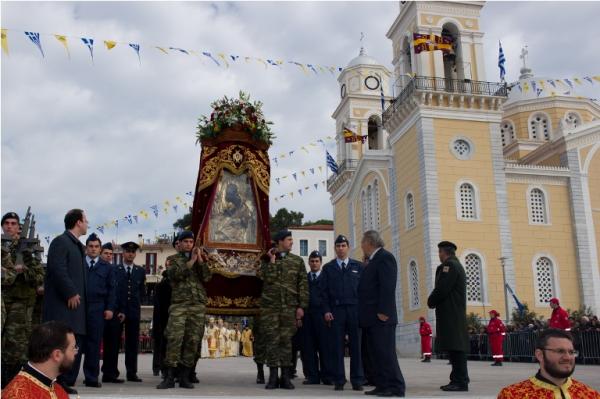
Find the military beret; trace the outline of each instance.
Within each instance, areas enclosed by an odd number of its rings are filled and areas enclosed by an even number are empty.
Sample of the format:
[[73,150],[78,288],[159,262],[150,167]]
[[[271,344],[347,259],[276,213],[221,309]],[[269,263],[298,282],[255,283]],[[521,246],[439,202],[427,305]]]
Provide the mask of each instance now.
[[446,248],[450,248],[454,250],[455,251],[457,250],[457,246],[453,243],[449,241],[443,241],[439,243],[438,244],[438,248],[442,249]]
[[86,242],[86,246],[89,241],[99,241],[101,244],[101,241],[99,237],[94,233],[92,233],[87,237]]
[[102,250],[108,249],[109,250],[113,251],[113,247],[112,243],[108,242],[102,245]]
[[138,250],[140,246],[136,243],[131,241],[129,242],[128,242],[121,244],[121,248],[125,251],[137,251],[137,248]]
[[309,258],[317,258],[317,257],[322,259],[322,256],[319,251],[315,250],[310,253]]
[[553,303],[554,304],[559,305],[559,301],[558,298],[551,298],[549,302],[549,303]]
[[8,212],[3,216],[1,220],[1,224],[5,224],[3,223],[8,219],[16,219],[18,223],[20,220],[19,216],[14,212]]
[[338,236],[335,241],[335,244],[346,243],[349,245],[349,242],[346,236],[342,235],[338,235]]
[[291,237],[292,235],[291,231],[287,230],[282,230],[278,232],[277,232],[274,239],[276,243],[282,240],[283,240],[288,237]]
[[194,236],[193,232],[186,230],[184,231],[182,231],[178,236],[178,240],[181,241],[185,239],[194,239]]

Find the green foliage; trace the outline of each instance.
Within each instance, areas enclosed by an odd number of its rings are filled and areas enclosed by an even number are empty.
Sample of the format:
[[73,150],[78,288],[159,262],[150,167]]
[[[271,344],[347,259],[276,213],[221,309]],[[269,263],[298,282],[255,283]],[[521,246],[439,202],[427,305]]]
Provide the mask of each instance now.
[[570,309],[566,309],[569,314],[569,316],[572,316],[575,320],[579,320],[584,316],[588,316],[586,317],[591,318],[594,314],[592,311],[591,307],[587,307],[584,305],[579,308],[579,309],[572,311]]
[[541,321],[544,319],[544,315],[539,315],[535,312],[529,310],[527,303],[523,303],[524,309],[522,315],[517,309],[513,309],[511,317],[512,321],[514,325],[520,325],[525,326],[529,324],[535,324],[534,321]]
[[197,128],[197,140],[199,141],[204,138],[215,138],[226,128],[237,126],[251,133],[255,140],[272,144],[272,141],[275,137],[271,130],[270,126],[272,122],[266,121],[262,111],[262,102],[259,101],[251,102],[248,94],[240,91],[238,99],[225,97],[216,101],[211,104],[213,111],[209,117],[203,115],[199,120]]
[[308,221],[303,224],[303,226],[323,225],[334,225],[333,220],[325,219],[320,219],[313,222],[312,221]]
[[301,226],[304,215],[302,212],[289,211],[285,208],[280,208],[274,216],[270,215],[270,230],[272,238],[278,231],[291,227],[289,226]]
[[187,230],[191,228],[192,219],[192,215],[190,211],[177,220],[173,223],[173,227],[177,230]]
[[479,316],[475,313],[471,312],[467,314],[467,328],[469,331],[473,331],[477,333],[478,333],[480,329],[483,325],[480,320]]

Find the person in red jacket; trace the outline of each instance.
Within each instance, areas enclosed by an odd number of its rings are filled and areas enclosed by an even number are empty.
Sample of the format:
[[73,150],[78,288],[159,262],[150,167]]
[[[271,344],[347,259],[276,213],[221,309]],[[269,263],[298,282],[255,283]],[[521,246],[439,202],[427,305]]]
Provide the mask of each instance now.
[[503,358],[503,342],[505,335],[506,330],[505,326],[499,317],[500,315],[498,311],[492,310],[489,312],[490,318],[489,323],[487,327],[487,333],[488,335],[494,362],[491,366],[502,366]]
[[569,320],[569,313],[560,306],[558,298],[553,298],[549,301],[551,309],[553,309],[551,317],[549,321],[549,328],[553,328],[560,329],[567,331],[571,331],[571,324]]
[[427,323],[425,317],[419,317],[420,325],[421,349],[423,358],[422,362],[431,362],[432,346],[431,344],[432,340],[432,330],[430,324]]

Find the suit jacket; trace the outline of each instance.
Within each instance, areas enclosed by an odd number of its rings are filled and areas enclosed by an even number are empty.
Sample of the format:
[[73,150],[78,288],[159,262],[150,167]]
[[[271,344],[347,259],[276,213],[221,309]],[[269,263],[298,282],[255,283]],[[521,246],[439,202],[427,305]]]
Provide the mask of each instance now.
[[464,269],[456,257],[452,256],[436,268],[435,287],[428,299],[428,304],[429,308],[435,308],[436,318],[436,337],[438,341],[439,349],[445,351],[450,350],[466,352],[469,349],[466,314],[466,275]]
[[323,287],[323,275],[321,272],[315,281],[312,280],[312,272],[308,272],[307,274],[309,290],[309,305],[307,311],[310,313],[318,313],[322,315],[323,313],[322,291]]
[[321,292],[323,309],[324,313],[332,312],[335,307],[341,305],[358,305],[358,288],[360,279],[363,272],[363,266],[359,261],[350,258],[347,265],[346,270],[342,270],[337,263],[335,258],[323,266],[320,278],[323,279]]
[[103,310],[110,310],[114,312],[116,309],[116,288],[115,269],[113,265],[108,263],[101,259],[90,269],[89,269],[86,261],[87,273],[87,302],[89,306],[102,304]]
[[123,264],[118,265],[116,270],[117,292],[117,305],[118,313],[124,313],[126,317],[126,320],[139,320],[141,312],[141,301],[145,294],[145,286],[146,274],[144,268],[136,265],[133,266],[130,279],[129,280],[126,268]]
[[[361,327],[370,327],[378,323],[383,323],[393,325],[397,324],[396,303],[395,294],[398,269],[396,261],[393,255],[388,251],[381,247],[364,268],[358,289],[359,301],[359,323]],[[383,322],[378,319],[377,313],[383,314],[389,317],[387,321]]]
[[[76,334],[86,335],[87,289],[87,268],[85,264],[84,246],[70,231],[66,231],[51,242],[48,252],[46,274],[44,284],[43,321],[62,321],[71,327]],[[75,309],[69,309],[67,305],[68,299],[78,294],[80,297],[80,305]]]

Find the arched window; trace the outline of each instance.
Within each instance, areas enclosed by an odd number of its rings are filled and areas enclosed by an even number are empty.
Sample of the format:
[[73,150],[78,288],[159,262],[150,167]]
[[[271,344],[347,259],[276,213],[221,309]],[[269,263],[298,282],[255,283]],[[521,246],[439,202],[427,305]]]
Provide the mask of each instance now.
[[364,190],[361,194],[361,199],[362,227],[363,233],[367,231],[368,230],[367,225],[367,203],[366,194]]
[[406,196],[405,201],[405,218],[406,224],[405,222],[406,228],[407,230],[414,227],[415,225],[415,210],[414,197],[412,193],[408,193]]
[[373,198],[372,187],[370,184],[367,188],[366,196],[367,198],[366,210],[367,216],[367,230],[371,230],[373,225],[373,215],[372,211],[373,207]]
[[401,53],[401,61],[402,59],[401,66],[402,66],[401,73],[404,74],[408,74],[412,73],[412,58],[411,48],[412,38],[405,37],[402,44]]
[[478,255],[471,253],[465,256],[465,270],[467,281],[467,301],[480,303],[484,301],[483,290],[483,278],[482,261]]
[[503,147],[507,145],[512,142],[515,138],[515,134],[514,127],[513,123],[509,121],[502,121],[500,128],[502,141],[502,145]]
[[383,145],[382,144],[383,140],[381,136],[381,127],[378,118],[373,116],[368,119],[368,148],[371,150],[383,149]]
[[534,269],[535,267],[535,284],[536,302],[540,304],[548,303],[550,299],[556,296],[554,276],[554,266],[552,261],[547,257],[539,257],[535,262]]
[[373,184],[373,205],[372,210],[373,220],[373,224],[372,229],[379,231],[380,227],[380,202],[379,193],[378,180],[375,180]]
[[529,213],[530,223],[535,224],[548,224],[547,203],[545,193],[539,188],[534,188],[529,191]]
[[551,135],[551,127],[549,117],[544,113],[539,112],[531,116],[529,124],[529,131],[531,139],[542,140],[549,140]]
[[409,294],[410,292],[410,308],[415,309],[420,306],[419,289],[419,277],[417,263],[412,259],[409,264],[409,273],[410,289]]
[[568,129],[574,129],[581,125],[581,118],[578,113],[577,113],[573,111],[569,111],[565,116],[564,120],[565,124]]
[[458,219],[465,220],[476,220],[479,218],[478,211],[478,201],[475,189],[472,184],[465,182],[459,186],[457,194],[457,209]]
[[[443,54],[443,61],[445,77],[447,79],[458,79],[471,78],[471,76],[465,76],[463,68],[457,61],[462,59],[461,54],[460,37],[459,30],[454,23],[444,23],[441,34],[442,38],[452,43],[452,50]],[[446,88],[448,91],[449,87]]]

